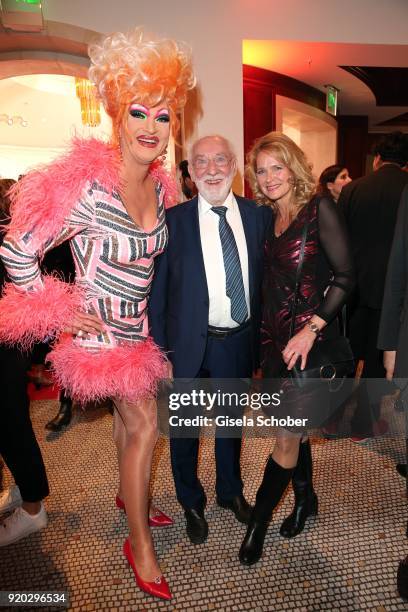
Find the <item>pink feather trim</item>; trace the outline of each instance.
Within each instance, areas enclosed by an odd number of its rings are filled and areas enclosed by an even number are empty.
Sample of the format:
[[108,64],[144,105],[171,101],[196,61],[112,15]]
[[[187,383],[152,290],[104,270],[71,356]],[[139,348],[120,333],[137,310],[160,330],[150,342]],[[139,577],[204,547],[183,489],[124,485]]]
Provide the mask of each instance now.
[[117,149],[96,138],[86,139],[74,138],[70,150],[65,154],[45,166],[30,172],[12,187],[10,194],[12,199],[11,214],[12,218],[8,228],[9,232],[20,235],[35,228],[36,237],[42,242],[59,233],[82,192],[87,182],[97,181],[105,186],[109,191],[118,185],[120,157]]
[[0,341],[12,345],[17,345],[24,350],[32,348],[33,344],[44,340],[49,336],[58,334],[72,318],[74,312],[79,309],[83,300],[82,292],[74,285],[63,282],[57,278],[51,275],[42,277],[44,285],[42,289],[33,291],[19,291],[9,282],[4,287],[3,296],[0,302]]
[[111,348],[102,348],[97,351],[90,350],[75,344],[71,336],[64,334],[49,354],[47,358],[51,363],[56,379],[60,386],[65,389],[72,398],[81,403],[115,397],[133,402],[156,395],[158,380],[167,376],[166,358],[151,338],[145,340],[132,345],[122,345]]
[[170,173],[167,172],[159,161],[155,161],[150,168],[150,173],[154,180],[162,184],[165,192],[165,207],[170,208],[174,206],[179,203],[179,192],[174,172]]
[[[43,243],[51,236],[57,236],[87,183],[96,181],[110,191],[119,188],[119,170],[121,161],[119,149],[96,138],[82,139],[75,137],[72,142],[70,150],[64,155],[44,166],[30,172],[11,188],[10,193],[12,202],[11,211],[12,219],[6,231],[19,235],[34,230],[39,241]],[[151,176],[162,184],[165,191],[165,204],[168,208],[178,202],[178,194],[175,178],[166,172],[160,162],[156,161],[150,167]]]

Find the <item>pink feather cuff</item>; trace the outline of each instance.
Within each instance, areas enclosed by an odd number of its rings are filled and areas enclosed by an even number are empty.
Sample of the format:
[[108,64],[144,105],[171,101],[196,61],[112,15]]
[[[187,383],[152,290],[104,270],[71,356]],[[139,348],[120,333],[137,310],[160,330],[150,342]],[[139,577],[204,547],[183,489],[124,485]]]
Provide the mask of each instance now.
[[75,400],[81,403],[109,398],[120,398],[131,402],[135,402],[155,395],[158,381],[167,376],[167,361],[165,356],[151,338],[141,342],[96,350],[89,349],[75,344],[71,336],[64,334],[46,358],[51,362],[55,377],[60,386]]
[[16,345],[25,350],[29,350],[35,343],[43,341],[48,337],[58,335],[70,321],[75,311],[79,309],[83,300],[82,293],[76,286],[64,282],[53,276],[43,276],[43,288],[32,291],[22,291],[17,289],[10,282],[5,285],[2,298],[0,302],[0,341],[7,344]]

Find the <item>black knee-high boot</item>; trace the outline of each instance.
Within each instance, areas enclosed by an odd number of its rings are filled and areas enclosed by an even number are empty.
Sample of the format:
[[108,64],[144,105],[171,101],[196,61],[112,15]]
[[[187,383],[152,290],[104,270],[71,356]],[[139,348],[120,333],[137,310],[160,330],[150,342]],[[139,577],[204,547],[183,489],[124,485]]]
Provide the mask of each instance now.
[[72,399],[62,390],[59,397],[60,403],[59,410],[56,416],[44,426],[46,429],[52,431],[57,432],[69,424],[72,418]]
[[245,537],[240,548],[239,555],[240,562],[246,565],[251,565],[257,562],[261,558],[264,541],[268,526],[270,520],[274,509],[279,502],[287,487],[293,474],[294,468],[284,468],[275,462],[271,455],[265,467],[263,479],[256,496],[256,502],[251,517]]
[[295,500],[295,504],[292,512],[283,522],[280,529],[280,533],[283,537],[290,538],[294,537],[303,531],[306,521],[309,516],[316,515],[318,511],[318,498],[313,488],[312,471],[312,457],[310,443],[308,439],[307,441],[300,444],[298,461],[292,477],[292,483]]

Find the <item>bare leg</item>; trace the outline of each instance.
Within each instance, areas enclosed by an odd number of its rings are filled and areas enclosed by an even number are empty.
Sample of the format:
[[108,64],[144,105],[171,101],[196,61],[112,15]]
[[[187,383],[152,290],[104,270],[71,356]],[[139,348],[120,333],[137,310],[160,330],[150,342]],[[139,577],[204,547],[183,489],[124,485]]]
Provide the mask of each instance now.
[[290,435],[282,435],[277,437],[274,449],[272,455],[274,461],[284,468],[292,468],[296,466],[298,458],[300,440],[301,440],[300,436],[288,434]]
[[[120,465],[121,455],[121,449],[124,447],[126,438],[126,431],[125,426],[118,410],[114,410],[113,431],[113,437],[116,445],[117,453],[118,465]],[[158,509],[150,501],[149,506],[149,517],[151,518],[158,513]],[[118,496],[122,501],[124,497],[120,476],[119,479]]]
[[150,530],[148,524],[148,498],[150,477],[153,453],[157,438],[157,417],[156,402],[152,400],[145,400],[136,404],[132,404],[122,401],[115,401],[115,405],[119,414],[115,414],[114,437],[118,449],[119,469],[121,487],[126,508],[134,561],[141,579],[151,582],[162,574],[156,558]]
[[[118,409],[115,409],[113,415],[113,437],[115,442],[117,454],[118,465],[120,471],[122,449],[124,448],[126,440],[126,431],[124,423]],[[123,493],[121,480],[119,472],[119,480],[118,495],[123,501]]]

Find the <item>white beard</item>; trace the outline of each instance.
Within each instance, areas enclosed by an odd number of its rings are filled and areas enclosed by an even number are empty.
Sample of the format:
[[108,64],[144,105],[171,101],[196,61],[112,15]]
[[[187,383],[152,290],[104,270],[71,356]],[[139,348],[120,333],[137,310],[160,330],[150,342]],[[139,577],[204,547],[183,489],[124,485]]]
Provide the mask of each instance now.
[[[230,191],[235,172],[234,170],[227,176],[210,176],[206,175],[200,179],[195,179],[195,183],[199,193],[203,196],[208,203],[214,206],[217,205],[222,205],[225,201]],[[213,180],[221,177],[223,181],[216,185],[208,185],[205,181],[209,179]]]

